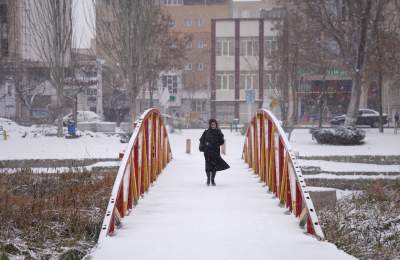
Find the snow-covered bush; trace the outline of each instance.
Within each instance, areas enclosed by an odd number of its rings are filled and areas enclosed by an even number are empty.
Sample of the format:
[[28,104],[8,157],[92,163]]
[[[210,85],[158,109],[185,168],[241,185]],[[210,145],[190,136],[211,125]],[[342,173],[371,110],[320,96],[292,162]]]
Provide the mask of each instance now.
[[346,145],[355,145],[362,144],[362,142],[365,137],[365,131],[360,129],[354,128],[339,127],[332,129],[318,129],[314,128],[310,130],[313,138],[320,144]]
[[360,259],[398,259],[400,256],[400,180],[389,186],[384,186],[380,184],[373,184],[364,192],[338,201],[337,206],[333,209],[323,209],[319,212],[321,224],[327,239],[348,253]]

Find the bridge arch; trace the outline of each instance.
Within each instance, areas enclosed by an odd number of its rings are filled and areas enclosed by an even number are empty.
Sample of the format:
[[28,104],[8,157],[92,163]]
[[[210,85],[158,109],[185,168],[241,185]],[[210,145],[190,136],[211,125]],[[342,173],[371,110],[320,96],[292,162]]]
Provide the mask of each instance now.
[[[300,220],[300,226],[306,228],[307,232],[320,240],[324,240],[324,235],[319,223],[312,200],[306,186],[305,181],[295,155],[278,119],[269,110],[259,110],[251,120],[246,132],[242,158],[267,186],[270,192],[274,193],[279,200],[282,206],[284,206]],[[148,109],[137,121],[133,132],[121,162],[104,218],[98,242],[99,247],[106,238],[114,234],[124,218],[138,202],[143,194],[148,191],[150,186],[156,179],[172,158],[171,148],[166,127],[163,121],[160,111],[156,109]]]
[[314,235],[320,240],[324,240],[324,235],[320,225],[318,219],[310,194],[307,190],[305,180],[295,154],[279,121],[270,111],[261,108],[251,120],[247,129],[245,139],[245,143],[243,151],[243,159],[254,171],[266,185],[269,191],[275,194],[280,201],[281,205],[287,207],[290,212],[300,219],[300,226],[305,227],[308,233]]
[[122,220],[137,203],[142,195],[147,192],[150,186],[170,161],[172,156],[167,129],[163,121],[160,110],[152,108],[145,111],[139,119],[135,122],[134,130],[123,156],[113,187],[111,195],[101,229],[99,237],[98,244],[101,244],[105,238],[115,233],[115,227],[120,225]]

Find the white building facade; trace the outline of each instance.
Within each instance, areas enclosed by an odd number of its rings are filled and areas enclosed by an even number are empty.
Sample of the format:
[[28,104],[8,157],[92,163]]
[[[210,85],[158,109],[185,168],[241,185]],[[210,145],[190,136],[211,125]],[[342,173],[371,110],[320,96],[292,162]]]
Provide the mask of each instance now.
[[277,49],[277,30],[274,29],[276,21],[271,19],[251,18],[233,18],[231,19],[216,19],[212,21],[212,40],[211,63],[211,73],[210,77],[211,87],[211,116],[223,122],[231,122],[234,118],[238,118],[242,122],[247,122],[250,117],[258,108],[265,107],[269,107],[274,95],[271,82],[274,80],[275,74],[270,64],[272,52]]

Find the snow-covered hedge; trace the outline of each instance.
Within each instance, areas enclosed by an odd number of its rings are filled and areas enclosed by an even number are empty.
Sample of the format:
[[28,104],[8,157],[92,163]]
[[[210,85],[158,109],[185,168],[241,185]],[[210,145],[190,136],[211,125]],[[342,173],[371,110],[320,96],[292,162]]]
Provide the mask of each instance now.
[[334,209],[326,209],[319,212],[321,224],[327,239],[348,253],[360,259],[400,259],[400,180],[390,185],[383,185],[375,183],[369,187],[367,191],[339,201]]
[[310,131],[314,139],[320,144],[346,145],[355,145],[362,144],[362,142],[365,137],[365,131],[355,128],[338,127],[333,129],[311,129]]

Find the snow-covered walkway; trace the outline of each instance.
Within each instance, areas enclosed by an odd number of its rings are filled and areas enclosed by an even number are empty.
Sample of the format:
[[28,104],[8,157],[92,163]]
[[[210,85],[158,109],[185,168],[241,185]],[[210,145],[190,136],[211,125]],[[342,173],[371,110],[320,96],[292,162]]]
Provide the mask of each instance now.
[[[204,160],[197,150],[197,140],[201,132],[193,130],[170,136],[174,158],[161,175],[155,184],[128,217],[123,219],[123,227],[117,230],[116,236],[106,238],[103,244],[92,253],[93,259],[133,259],[150,260],[169,259],[174,260],[183,259],[232,260],[253,259],[325,259],[354,259],[352,257],[339,250],[332,244],[319,241],[303,232],[298,226],[298,222],[293,216],[285,214],[286,210],[278,206],[278,202],[248,169],[241,159],[242,137],[225,131],[228,155],[224,157],[232,169],[216,174],[217,187],[205,186]],[[185,138],[192,138],[194,152],[190,155],[183,154]]]

